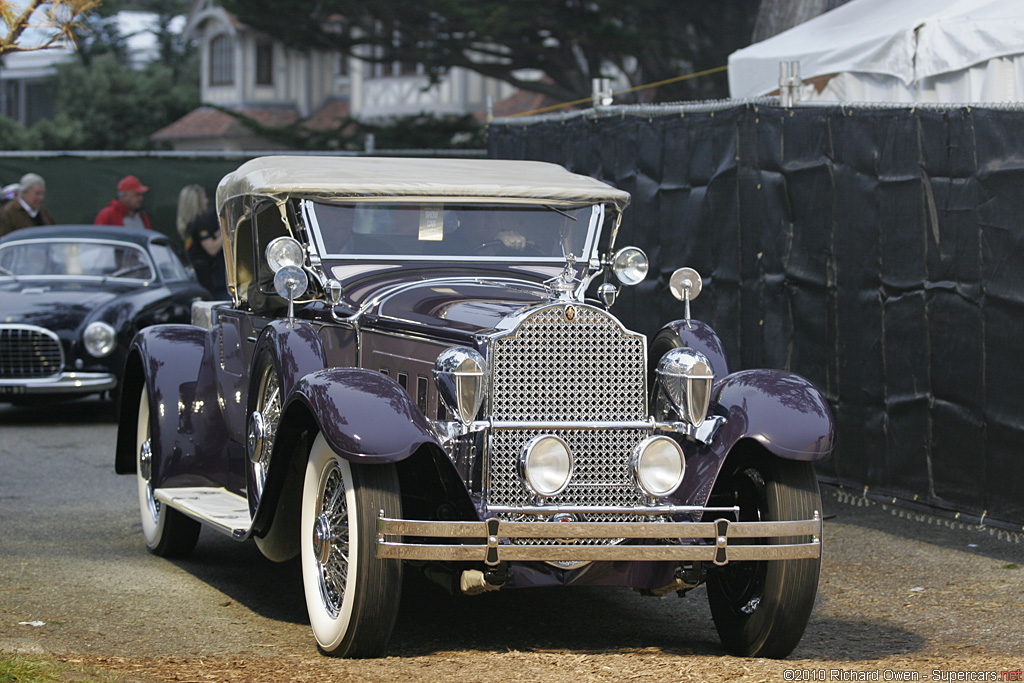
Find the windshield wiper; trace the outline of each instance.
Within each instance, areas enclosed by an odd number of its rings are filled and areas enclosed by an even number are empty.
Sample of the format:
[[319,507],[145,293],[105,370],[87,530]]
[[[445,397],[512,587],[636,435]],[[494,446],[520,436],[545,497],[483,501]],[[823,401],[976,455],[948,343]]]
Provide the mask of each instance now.
[[0,274],[7,275],[17,280],[19,279],[16,274],[10,270],[0,265]]

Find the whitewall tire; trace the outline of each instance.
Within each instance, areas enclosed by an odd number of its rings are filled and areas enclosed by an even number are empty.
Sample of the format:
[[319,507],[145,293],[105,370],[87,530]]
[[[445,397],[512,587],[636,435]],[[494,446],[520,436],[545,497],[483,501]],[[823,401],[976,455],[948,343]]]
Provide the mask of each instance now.
[[334,453],[321,433],[312,446],[304,476],[300,530],[301,562],[305,597],[311,626],[320,649],[327,655],[346,657],[373,657],[383,654],[394,625],[400,598],[402,571],[400,560],[380,560],[375,556],[376,520],[381,509],[389,516],[400,516],[401,508],[398,480],[394,465],[370,465],[352,464]]

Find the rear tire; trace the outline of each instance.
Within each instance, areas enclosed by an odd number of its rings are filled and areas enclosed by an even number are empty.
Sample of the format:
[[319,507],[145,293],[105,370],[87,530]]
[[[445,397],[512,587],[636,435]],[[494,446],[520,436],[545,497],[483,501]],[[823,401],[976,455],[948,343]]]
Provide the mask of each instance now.
[[184,557],[190,554],[197,542],[201,526],[198,522],[163,504],[154,497],[151,477],[153,462],[153,454],[151,444],[151,418],[147,387],[143,383],[139,400],[136,445],[136,473],[142,528],[147,548],[156,555],[163,557]]
[[401,517],[401,505],[397,473],[393,465],[364,465],[349,463],[334,452],[320,433],[312,446],[304,477],[300,530],[301,562],[305,597],[311,625],[321,651],[327,655],[343,657],[376,657],[384,653],[396,620],[402,585],[402,561],[378,559],[375,554],[376,522],[380,509],[392,517]]
[[[809,620],[815,600],[820,570],[820,558],[810,559],[734,562],[716,568],[707,580],[707,592],[713,619],[724,647],[731,654],[747,657],[783,658],[789,655],[800,641]],[[714,505],[740,505],[740,521],[773,521],[811,519],[817,510],[820,514],[821,504],[817,481],[812,464],[781,459],[762,451],[759,458],[748,457],[731,464],[727,459],[712,496]],[[776,543],[807,542],[809,537],[775,539]]]

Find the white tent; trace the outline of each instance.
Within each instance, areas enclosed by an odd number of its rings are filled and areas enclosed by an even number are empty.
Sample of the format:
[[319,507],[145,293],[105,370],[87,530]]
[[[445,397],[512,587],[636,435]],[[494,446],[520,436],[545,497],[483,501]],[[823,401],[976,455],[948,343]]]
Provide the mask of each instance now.
[[855,0],[768,39],[733,53],[729,58],[729,89],[733,99],[765,95],[779,90],[780,62],[799,61],[799,73],[804,83],[800,90],[800,100],[884,102],[1024,102],[1024,0]]

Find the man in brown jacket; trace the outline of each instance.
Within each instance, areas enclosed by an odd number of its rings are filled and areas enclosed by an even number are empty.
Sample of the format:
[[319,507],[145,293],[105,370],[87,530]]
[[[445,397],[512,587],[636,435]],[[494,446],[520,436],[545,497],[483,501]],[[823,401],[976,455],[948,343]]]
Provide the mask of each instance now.
[[42,177],[34,173],[27,173],[21,179],[18,197],[8,202],[0,212],[0,237],[21,228],[43,225],[50,225],[55,224],[55,220],[43,204],[45,196],[45,182]]

